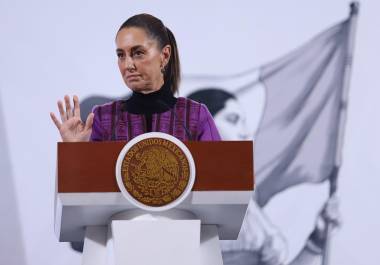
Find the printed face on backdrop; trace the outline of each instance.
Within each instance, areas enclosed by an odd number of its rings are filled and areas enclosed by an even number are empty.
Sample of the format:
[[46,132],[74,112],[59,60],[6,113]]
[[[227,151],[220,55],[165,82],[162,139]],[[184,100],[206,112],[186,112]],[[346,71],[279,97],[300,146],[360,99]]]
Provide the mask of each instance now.
[[223,140],[248,140],[250,137],[246,124],[246,116],[245,112],[242,107],[236,99],[232,98],[225,101],[225,107],[218,112],[214,116],[214,120],[216,125]]
[[118,64],[120,72],[125,83],[130,89],[137,92],[146,93],[152,92],[158,90],[163,84],[163,75],[161,71],[162,67],[165,67],[169,60],[171,50],[169,45],[164,46],[161,50],[159,47],[159,43],[148,35],[143,29],[135,27],[121,29],[117,34],[116,39],[116,51],[118,59]]

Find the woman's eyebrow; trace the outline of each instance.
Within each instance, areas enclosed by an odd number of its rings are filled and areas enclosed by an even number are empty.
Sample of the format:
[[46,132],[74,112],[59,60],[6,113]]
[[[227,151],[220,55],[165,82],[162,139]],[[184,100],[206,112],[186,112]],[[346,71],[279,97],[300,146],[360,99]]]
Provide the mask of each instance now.
[[[142,45],[135,45],[137,46],[132,46],[134,47],[130,48],[131,52],[133,52],[139,49],[144,49],[144,46]],[[116,50],[117,54],[119,52],[124,52],[124,50],[120,48],[117,48]]]
[[137,46],[133,46],[131,49],[131,52],[133,52],[139,49],[144,49],[144,46],[140,45],[135,45]]

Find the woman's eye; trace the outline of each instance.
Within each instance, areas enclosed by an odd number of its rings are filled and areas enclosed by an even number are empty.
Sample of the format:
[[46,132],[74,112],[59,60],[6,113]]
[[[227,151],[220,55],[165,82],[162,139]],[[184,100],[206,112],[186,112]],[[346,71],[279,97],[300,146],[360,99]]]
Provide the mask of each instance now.
[[230,123],[234,124],[235,126],[238,123],[239,119],[240,118],[238,114],[231,113],[227,115],[226,115],[225,119]]
[[144,54],[142,51],[136,51],[132,54],[135,56],[140,56]]

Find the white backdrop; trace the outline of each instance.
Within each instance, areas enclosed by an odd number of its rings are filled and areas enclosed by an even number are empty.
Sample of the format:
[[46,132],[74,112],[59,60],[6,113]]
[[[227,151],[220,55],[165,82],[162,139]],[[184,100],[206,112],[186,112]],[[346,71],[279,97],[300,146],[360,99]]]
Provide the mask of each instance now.
[[[171,1],[34,1],[0,0],[0,118],[0,143],[6,142],[8,146],[0,146],[0,159],[11,163],[1,163],[0,176],[2,188],[0,193],[1,207],[0,264],[20,264],[24,255],[27,265],[54,264],[80,264],[80,255],[70,250],[67,243],[58,243],[53,231],[53,206],[55,175],[56,143],[60,138],[49,116],[49,111],[56,111],[56,101],[65,94],[77,94],[80,98],[92,94],[115,96],[125,95],[126,89],[117,70],[114,42],[115,33],[121,23],[131,15],[142,12],[152,13],[162,19],[167,26],[172,29],[179,42],[183,74],[227,74],[239,72],[271,61],[299,46],[313,36],[348,16],[348,0],[280,1]],[[339,194],[344,224],[333,239],[332,264],[351,264],[376,265],[380,259],[378,240],[380,236],[380,212],[374,202],[379,201],[380,165],[378,157],[380,126],[378,119],[380,112],[380,82],[378,70],[380,39],[379,24],[380,1],[368,0],[361,3],[350,93],[349,110],[343,154],[343,166],[340,173]],[[288,235],[290,257],[296,253],[307,226],[312,224],[315,213],[308,213],[308,209],[316,209],[323,200],[305,201],[296,200],[300,194],[308,195],[312,189],[307,184],[279,195],[265,209],[272,220]],[[7,247],[10,243],[19,245],[10,251]],[[10,185],[9,189],[4,188],[3,184]],[[318,188],[327,191],[327,186]]]

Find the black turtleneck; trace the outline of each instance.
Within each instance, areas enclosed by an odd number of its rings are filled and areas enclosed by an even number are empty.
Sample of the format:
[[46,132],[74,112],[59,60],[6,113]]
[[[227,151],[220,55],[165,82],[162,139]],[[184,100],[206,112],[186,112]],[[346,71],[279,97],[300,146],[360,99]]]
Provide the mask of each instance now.
[[148,94],[145,94],[137,92],[133,92],[131,97],[127,99],[124,103],[123,110],[135,114],[141,114],[145,116],[147,132],[152,132],[152,114],[165,112],[174,107],[178,99],[174,97],[169,85],[164,84],[159,90]]

